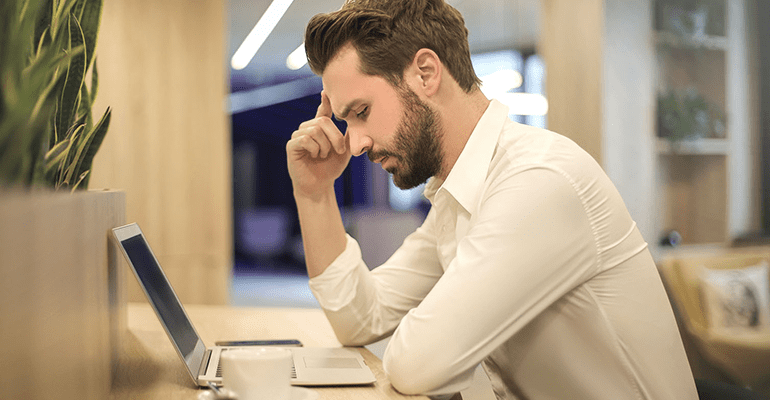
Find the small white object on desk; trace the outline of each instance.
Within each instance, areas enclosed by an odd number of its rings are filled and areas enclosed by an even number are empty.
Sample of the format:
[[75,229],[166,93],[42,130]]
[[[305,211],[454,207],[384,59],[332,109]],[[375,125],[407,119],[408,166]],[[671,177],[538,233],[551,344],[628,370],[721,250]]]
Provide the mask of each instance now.
[[252,348],[230,349],[221,353],[222,378],[224,387],[234,392],[239,400],[291,400],[292,394],[290,382],[292,363],[292,354],[290,350],[278,347],[256,347]]

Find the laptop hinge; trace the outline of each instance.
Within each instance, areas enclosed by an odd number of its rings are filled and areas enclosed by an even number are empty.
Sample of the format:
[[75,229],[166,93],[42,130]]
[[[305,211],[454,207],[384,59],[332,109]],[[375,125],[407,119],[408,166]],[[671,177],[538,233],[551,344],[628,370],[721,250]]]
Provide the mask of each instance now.
[[204,358],[202,362],[201,361],[200,369],[198,373],[198,377],[203,376],[206,374],[211,358],[212,351],[207,349],[204,354]]

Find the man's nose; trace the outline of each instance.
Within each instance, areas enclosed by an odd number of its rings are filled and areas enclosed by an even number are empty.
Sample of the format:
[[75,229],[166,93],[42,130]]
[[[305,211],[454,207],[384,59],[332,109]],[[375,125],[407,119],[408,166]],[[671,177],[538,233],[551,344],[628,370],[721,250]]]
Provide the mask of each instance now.
[[351,152],[352,156],[359,156],[366,152],[372,145],[372,140],[366,135],[361,132],[357,129],[352,129],[348,128],[345,134],[349,136],[349,140]]

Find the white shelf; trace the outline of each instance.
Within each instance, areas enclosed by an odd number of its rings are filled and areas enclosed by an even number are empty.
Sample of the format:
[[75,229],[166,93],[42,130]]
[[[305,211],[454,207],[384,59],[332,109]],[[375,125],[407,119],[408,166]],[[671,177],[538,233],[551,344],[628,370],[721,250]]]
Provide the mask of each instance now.
[[657,246],[652,249],[655,261],[659,264],[670,258],[695,257],[713,257],[718,255],[736,251],[738,248],[729,247],[731,246],[726,243],[702,243],[700,244],[683,244],[675,247],[665,246]]
[[657,44],[662,45],[668,45],[673,47],[682,48],[704,49],[713,50],[727,50],[729,46],[728,38],[723,36],[683,36],[671,32],[661,31],[656,31],[654,34],[654,39]]
[[729,155],[730,151],[730,144],[728,139],[707,138],[697,139],[687,139],[678,141],[673,147],[671,141],[665,138],[658,138],[656,142],[656,150],[659,155]]

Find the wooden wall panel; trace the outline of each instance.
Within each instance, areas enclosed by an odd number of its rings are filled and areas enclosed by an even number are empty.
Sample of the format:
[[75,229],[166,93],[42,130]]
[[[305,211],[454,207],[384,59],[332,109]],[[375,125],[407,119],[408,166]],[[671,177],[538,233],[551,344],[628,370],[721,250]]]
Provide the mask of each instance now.
[[539,50],[543,57],[546,68],[546,96],[549,101],[548,128],[572,139],[594,157],[598,162],[602,163],[602,56],[604,17],[604,0],[543,0],[541,14],[541,33]]
[[[121,188],[127,193],[127,221],[138,223],[144,231],[183,302],[192,303],[225,304],[228,300],[227,283],[232,269],[231,174],[231,141],[228,116],[225,109],[228,79],[225,57],[226,2],[222,0],[163,0],[105,1],[97,53],[100,84],[96,110],[114,109],[109,133],[95,161],[90,188]],[[129,277],[129,300],[144,301],[133,277]]]

